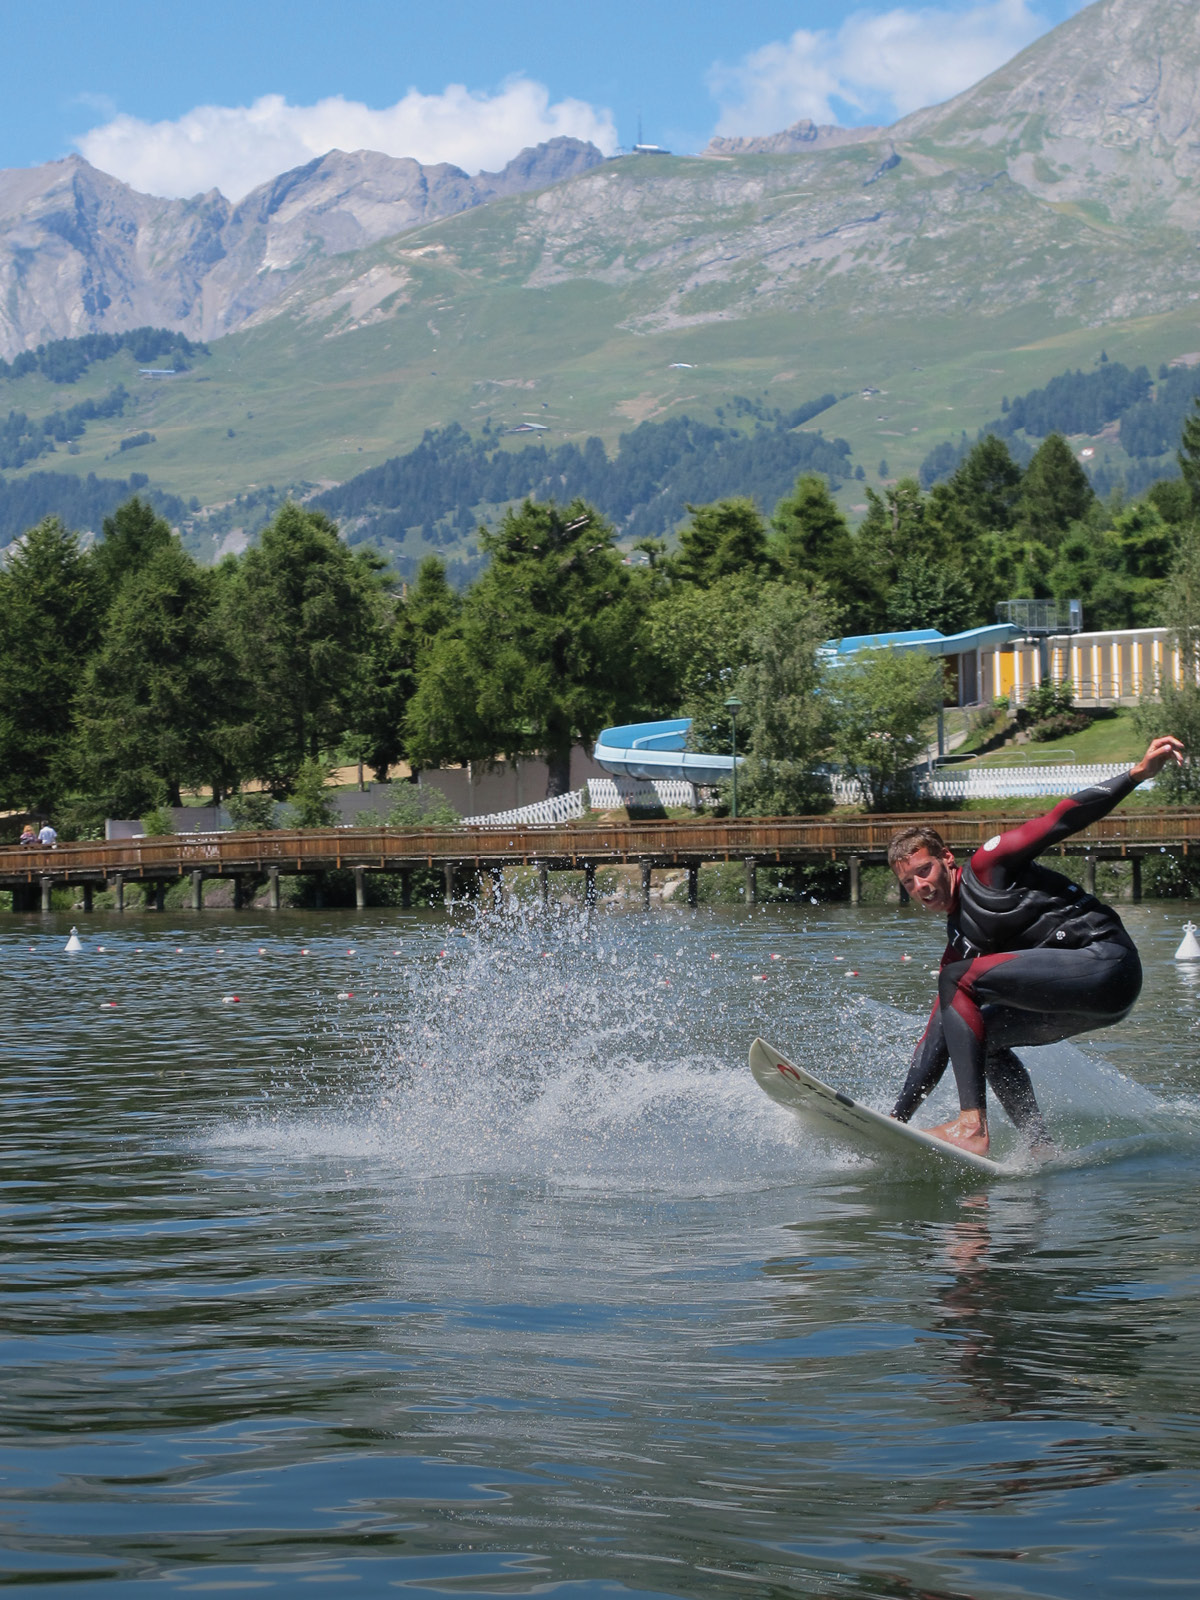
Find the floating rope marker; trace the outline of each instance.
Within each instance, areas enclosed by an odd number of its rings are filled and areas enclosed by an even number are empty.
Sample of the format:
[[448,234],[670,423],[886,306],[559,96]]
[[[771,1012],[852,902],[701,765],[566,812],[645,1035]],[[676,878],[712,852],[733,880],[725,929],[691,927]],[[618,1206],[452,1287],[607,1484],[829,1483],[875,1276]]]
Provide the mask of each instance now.
[[907,954],[902,954],[901,958],[901,962],[904,963],[911,962],[913,958]]
[[230,995],[222,997],[222,1003],[227,1005],[239,1003],[239,997],[235,995]]
[[348,1000],[354,998],[353,992],[348,992],[344,991],[342,992],[338,992],[337,997],[338,1000]]
[[77,953],[81,952],[83,948],[78,935],[77,929],[73,926],[70,931],[70,936],[64,948],[64,953]]
[[770,960],[775,961],[782,959],[780,955],[775,953],[770,953]]
[[99,1009],[116,1009],[116,1002],[101,1002]]
[[1197,926],[1189,920],[1184,926],[1184,938],[1175,952],[1174,959],[1178,961],[1200,961],[1200,943],[1196,938]]

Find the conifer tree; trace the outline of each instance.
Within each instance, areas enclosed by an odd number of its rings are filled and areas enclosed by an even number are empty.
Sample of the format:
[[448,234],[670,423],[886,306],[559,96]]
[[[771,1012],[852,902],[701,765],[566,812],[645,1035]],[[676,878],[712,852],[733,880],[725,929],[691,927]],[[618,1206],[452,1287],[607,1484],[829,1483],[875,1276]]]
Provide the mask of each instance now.
[[34,527],[11,553],[0,575],[0,803],[43,811],[52,810],[70,788],[75,753],[73,723],[76,695],[97,639],[99,627],[97,586],[93,569],[80,549],[77,537],[52,516]]

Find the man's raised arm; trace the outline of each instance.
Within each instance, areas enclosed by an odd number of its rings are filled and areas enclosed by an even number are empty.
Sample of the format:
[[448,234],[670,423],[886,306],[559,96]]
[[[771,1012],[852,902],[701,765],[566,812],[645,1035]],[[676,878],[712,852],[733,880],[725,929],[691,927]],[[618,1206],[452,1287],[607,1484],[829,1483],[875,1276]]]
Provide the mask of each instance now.
[[1129,771],[1067,797],[1047,813],[988,841],[972,856],[971,865],[980,882],[990,887],[1002,887],[1006,879],[1048,849],[1106,815],[1141,782],[1156,775],[1169,761],[1182,762],[1183,746],[1177,738],[1166,734],[1153,740],[1143,758]]

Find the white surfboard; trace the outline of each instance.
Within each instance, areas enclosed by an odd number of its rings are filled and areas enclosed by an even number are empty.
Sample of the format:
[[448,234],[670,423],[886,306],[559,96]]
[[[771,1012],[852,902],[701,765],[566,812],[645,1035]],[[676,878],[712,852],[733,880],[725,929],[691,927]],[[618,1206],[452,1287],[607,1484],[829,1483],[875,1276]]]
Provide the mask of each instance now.
[[1010,1169],[992,1159],[960,1149],[924,1131],[899,1122],[858,1103],[792,1063],[761,1038],[756,1038],[749,1049],[749,1066],[758,1084],[772,1099],[795,1114],[814,1135],[880,1160],[947,1172],[966,1169],[991,1176],[1005,1175]]

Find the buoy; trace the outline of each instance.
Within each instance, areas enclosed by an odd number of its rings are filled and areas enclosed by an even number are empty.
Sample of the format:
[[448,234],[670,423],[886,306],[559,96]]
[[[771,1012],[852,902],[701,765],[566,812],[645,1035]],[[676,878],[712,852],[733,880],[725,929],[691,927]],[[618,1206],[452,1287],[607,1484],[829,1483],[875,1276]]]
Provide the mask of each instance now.
[[357,953],[355,949],[350,949],[345,953],[349,956],[353,956]]
[[781,956],[775,953],[770,953],[770,960],[777,961],[781,959]]
[[353,992],[341,991],[343,992],[338,992],[337,997],[340,1000],[348,1000],[353,998]]
[[175,947],[175,953],[183,953],[182,947]]
[[82,945],[78,935],[77,929],[73,926],[70,932],[69,938],[64,948],[65,953],[78,953],[82,951]]
[[100,1009],[116,1009],[116,1002],[100,1002]]
[[901,962],[904,963],[911,962],[913,958],[907,954],[902,954],[901,958]]
[[259,947],[258,952],[260,955],[265,953],[265,947]]
[[301,955],[306,955],[309,953],[307,948],[302,948],[300,952]]
[[839,955],[835,955],[833,959],[836,962],[841,962],[844,958]]
[[102,946],[98,946],[97,949],[98,953],[105,953],[106,947]]
[[1184,937],[1176,951],[1174,957],[1175,961],[1200,961],[1200,943],[1196,938],[1197,926],[1189,920],[1184,926]]
[[222,998],[222,1003],[227,1005],[232,1004],[239,1003],[239,997],[235,995],[227,995]]
[[848,970],[847,976],[856,977],[860,974],[857,970]]

